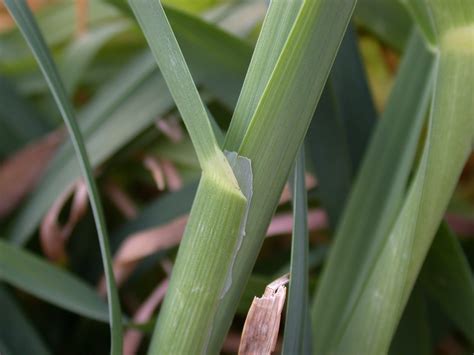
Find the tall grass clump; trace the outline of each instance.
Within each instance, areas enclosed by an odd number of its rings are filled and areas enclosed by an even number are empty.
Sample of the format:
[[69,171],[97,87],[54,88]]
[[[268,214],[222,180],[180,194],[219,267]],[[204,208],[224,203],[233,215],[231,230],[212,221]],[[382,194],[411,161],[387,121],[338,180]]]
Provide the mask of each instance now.
[[[429,354],[441,349],[469,351],[474,344],[474,283],[472,275],[474,220],[474,169],[471,161],[474,142],[474,3],[470,0],[336,0],[208,1],[112,0],[39,3],[20,0],[5,0],[0,31],[0,69],[0,128],[6,132],[0,146],[0,194],[6,196],[0,207],[0,300],[9,307],[4,322],[0,320],[0,352],[6,354],[67,352],[176,354],[261,353],[279,351],[285,354]],[[70,141],[63,132],[61,121],[66,126]],[[51,316],[58,324],[44,322]]]

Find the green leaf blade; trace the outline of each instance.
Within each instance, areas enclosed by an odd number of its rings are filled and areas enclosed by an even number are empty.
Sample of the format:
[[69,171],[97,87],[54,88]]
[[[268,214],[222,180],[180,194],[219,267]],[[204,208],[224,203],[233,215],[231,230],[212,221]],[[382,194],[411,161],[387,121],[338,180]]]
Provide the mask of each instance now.
[[14,286],[60,307],[86,317],[104,322],[108,321],[109,316],[106,303],[100,297],[96,291],[72,275],[28,252],[13,246],[3,241],[0,241],[0,279]]
[[262,30],[254,50],[255,55],[252,58],[234,113],[226,138],[225,145],[225,149],[232,151],[237,150],[254,115],[260,100],[271,76],[292,28],[297,15],[301,7],[301,1],[287,1],[275,0],[271,2],[262,26]]
[[[291,180],[293,196],[293,228],[291,254],[290,283],[288,294],[287,309],[282,354],[304,354],[305,342],[311,338],[306,339],[311,332],[305,328],[310,327],[310,323],[307,323],[309,290],[308,289],[308,274],[309,270],[308,261],[309,235],[307,221],[307,194],[305,184],[305,157],[303,148],[301,148],[297,158]],[[310,353],[307,348],[305,353]]]
[[188,130],[202,167],[220,151],[215,137],[207,114],[192,77],[160,1],[140,0],[130,0],[131,6],[146,37],[155,58],[168,85],[170,91],[175,101]]
[[122,353],[122,318],[119,300],[113,272],[107,232],[101,203],[86,150],[79,127],[76,121],[72,105],[69,101],[65,90],[55,65],[35,20],[27,4],[23,1],[7,0],[5,4],[19,26],[33,53],[48,83],[49,87],[71,136],[87,186],[98,234],[106,280],[110,311],[109,309],[111,332],[111,354],[118,354]]
[[396,82],[384,113],[375,131],[336,234],[335,241],[328,260],[314,301],[312,314],[315,351],[321,353],[336,351],[339,345],[339,337],[342,333],[364,286],[366,275],[372,270],[385,236],[396,218],[415,155],[417,143],[428,106],[431,89],[431,81],[433,69],[433,58],[428,52],[419,36],[414,34],[411,39]]

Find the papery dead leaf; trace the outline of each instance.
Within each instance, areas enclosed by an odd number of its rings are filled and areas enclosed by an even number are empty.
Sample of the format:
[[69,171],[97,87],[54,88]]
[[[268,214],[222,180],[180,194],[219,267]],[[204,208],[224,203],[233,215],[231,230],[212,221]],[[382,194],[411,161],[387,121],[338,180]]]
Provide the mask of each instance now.
[[[272,236],[291,233],[292,231],[293,216],[292,213],[282,213],[275,216],[272,220],[267,230],[267,236]],[[327,228],[328,224],[328,219],[327,215],[325,211],[321,209],[313,209],[308,211],[308,215],[307,219],[308,225],[308,230],[315,230]]]
[[286,295],[286,289],[285,285],[289,282],[289,273],[272,282],[267,286],[263,295],[261,298],[255,297],[249,310],[243,329],[239,350],[239,354],[258,354],[262,355],[271,354],[275,349],[280,325],[281,315],[285,301]]
[[42,175],[56,149],[64,136],[63,131],[56,131],[28,145],[14,154],[1,164],[0,169],[0,218],[8,215],[34,187]]
[[[126,238],[115,255],[113,263],[114,275],[118,287],[122,284],[134,270],[138,261],[159,251],[173,247],[178,245],[182,238],[188,217],[188,214],[175,219],[164,225],[135,233]],[[105,295],[106,290],[103,276],[98,286],[98,291],[101,295]]]
[[455,214],[449,213],[445,215],[445,219],[449,226],[455,233],[456,235],[461,236],[474,236],[474,219],[461,216]]
[[188,217],[188,214],[177,218],[162,226],[142,231],[132,235],[124,241],[116,255],[115,262],[125,264],[137,261],[155,253],[159,250],[165,249],[178,245],[184,232],[184,231]]
[[181,189],[183,184],[182,179],[178,171],[174,165],[173,163],[168,160],[162,158],[161,163],[166,180],[167,185],[169,190],[172,191],[177,191]]
[[165,189],[165,181],[163,171],[160,163],[157,158],[148,155],[144,158],[143,163],[147,169],[151,172],[157,186],[158,190],[162,191],[163,190]]
[[119,185],[112,181],[108,181],[103,188],[105,192],[112,202],[123,215],[128,219],[132,219],[136,217],[138,213],[138,210],[135,204],[132,200],[126,193]]
[[[54,261],[65,260],[66,256],[65,247],[67,240],[78,222],[86,213],[88,206],[88,196],[87,187],[82,179],[71,185],[58,197],[49,210],[43,220],[40,227],[40,241],[43,252],[49,259]],[[59,215],[72,194],[74,194],[68,218],[65,224],[61,225],[59,221]]]
[[[187,222],[188,214],[175,219],[164,225],[135,233],[126,238],[120,247],[114,258],[114,272],[117,284],[120,286],[135,269],[137,262],[148,256],[152,255],[162,250],[177,246],[180,242]],[[267,232],[267,236],[271,236],[292,233],[292,213],[282,213],[275,216],[270,224]],[[308,230],[316,230],[326,228],[328,222],[327,215],[322,209],[315,209],[308,212]],[[105,296],[105,284],[103,278],[99,284],[99,292]]]
[[88,16],[88,0],[75,0],[76,23],[76,36],[79,37],[83,35],[87,32]]
[[184,136],[183,131],[178,121],[175,117],[170,118],[172,119],[160,119],[156,120],[156,127],[164,134],[173,142],[176,143],[180,142],[183,138]]
[[[134,315],[133,320],[136,323],[143,323],[149,321],[154,312],[158,306],[162,301],[166,293],[169,284],[169,280],[165,279],[157,286],[151,294],[139,308]],[[133,355],[137,353],[138,349],[143,338],[143,333],[139,331],[134,329],[130,329],[125,333],[124,338],[124,355]]]

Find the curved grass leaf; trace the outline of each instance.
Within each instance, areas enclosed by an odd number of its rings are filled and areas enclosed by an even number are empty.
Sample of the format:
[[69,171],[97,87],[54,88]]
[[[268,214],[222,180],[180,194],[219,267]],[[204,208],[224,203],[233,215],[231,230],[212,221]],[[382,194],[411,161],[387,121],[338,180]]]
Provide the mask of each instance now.
[[308,303],[309,296],[308,283],[308,258],[309,238],[307,224],[307,194],[305,184],[305,162],[304,149],[301,148],[296,161],[294,170],[291,177],[293,197],[293,228],[291,254],[290,283],[288,294],[286,318],[282,354],[307,354],[311,351],[304,352],[305,344],[305,337],[312,332],[305,328],[312,325],[306,323],[307,314],[309,310]]
[[5,355],[30,354],[46,355],[50,353],[43,341],[28,319],[25,316],[19,306],[14,299],[9,293],[6,288],[0,285],[0,303],[2,306],[2,316],[0,322],[0,352]]
[[431,91],[430,87],[433,68],[433,59],[424,47],[422,40],[417,34],[413,34],[400,68],[398,76],[385,110],[372,138],[364,161],[353,188],[335,238],[314,302],[312,316],[315,351],[319,353],[334,351],[338,344],[338,334],[343,331],[345,319],[351,315],[353,305],[364,284],[364,275],[372,270],[372,265],[378,254],[385,235],[393,223],[402,200],[415,155],[418,139],[428,107],[428,103]]
[[342,320],[340,330],[336,334],[331,345],[325,347],[326,351],[344,352],[352,351],[371,354],[386,353],[405,305],[456,184],[466,160],[471,152],[474,133],[474,121],[471,116],[474,109],[474,102],[472,96],[474,81],[474,52],[464,44],[473,42],[474,12],[474,3],[460,0],[449,4],[441,1],[426,2],[437,31],[438,50],[436,54],[436,66],[435,87],[428,130],[422,157],[411,185],[393,226],[386,233],[370,269],[364,276],[364,284],[358,297],[351,306],[350,313]]
[[22,250],[3,241],[0,241],[0,279],[9,284],[48,302],[70,311],[92,319],[107,322],[109,318],[107,304],[103,301],[95,290],[73,275],[26,251]]
[[58,73],[41,33],[27,4],[23,1],[7,0],[5,4],[15,20],[31,48],[46,79],[58,107],[62,115],[71,137],[87,187],[98,234],[102,257],[103,265],[106,277],[111,331],[111,354],[118,354],[122,353],[122,318],[117,290],[114,277],[108,241],[108,237],[100,199],[80,129],[76,121],[72,105],[69,101]]

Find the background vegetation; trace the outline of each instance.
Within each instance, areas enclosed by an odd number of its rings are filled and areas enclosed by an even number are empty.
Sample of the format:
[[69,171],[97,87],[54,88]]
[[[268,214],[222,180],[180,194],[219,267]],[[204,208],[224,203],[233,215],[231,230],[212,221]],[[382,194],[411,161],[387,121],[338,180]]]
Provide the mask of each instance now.
[[[343,38],[344,22],[328,43],[307,37],[309,45],[325,44],[326,57],[302,55],[311,75],[319,74],[322,94],[306,134],[292,173],[288,175],[295,156],[285,155],[288,167],[277,169],[281,155],[270,152],[298,151],[299,141],[288,148],[282,140],[264,140],[265,160],[256,154],[259,137],[278,137],[271,128],[273,116],[249,139],[248,154],[258,178],[254,196],[268,212],[249,216],[255,230],[265,229],[272,212],[264,192],[269,184],[279,204],[264,238],[243,247],[251,251],[241,270],[250,270],[257,259],[249,278],[241,277],[242,287],[224,305],[205,313],[223,325],[211,335],[213,350],[223,341],[222,353],[236,353],[252,298],[263,294],[266,286],[291,270],[289,292],[276,348],[285,353],[315,353],[470,354],[474,348],[474,207],[473,104],[474,6],[462,0],[454,1],[447,17],[440,16],[443,1],[359,0]],[[114,298],[113,280],[104,278],[104,264],[114,268],[118,293],[113,340],[122,340],[126,354],[147,352],[201,174],[206,168],[207,148],[197,146],[182,105],[191,100],[179,100],[166,68],[167,57],[179,58],[178,50],[160,59],[160,43],[153,43],[153,29],[140,15],[140,1],[133,1],[140,26],[126,1],[114,0],[29,1],[60,75],[56,78],[34,29],[24,29],[49,80],[45,79],[28,45],[2,2],[0,6],[0,299],[0,354],[102,354],[110,351],[109,311],[105,289]],[[297,14],[276,6],[260,32],[267,9],[266,0],[166,0],[165,11],[208,114],[216,145],[238,151],[240,142],[235,118],[244,104],[264,89],[277,94],[280,87],[293,89],[281,117],[281,137],[303,136],[307,126],[283,118],[303,116],[305,107],[315,106],[319,96],[304,88],[303,81],[273,86],[268,77],[279,59]],[[81,148],[81,134],[73,146],[68,138],[58,102],[65,117],[79,125],[94,175],[83,181],[84,162],[76,158],[74,147]],[[101,203],[90,208],[86,186],[93,187],[95,178]],[[268,41],[258,43],[249,76],[264,78],[243,85],[259,34]],[[211,264],[222,249],[217,245],[195,265]],[[340,41],[342,41],[323,90],[325,61],[329,69]],[[100,220],[103,208],[105,223],[97,236],[95,220]],[[206,243],[192,250],[197,255],[213,246]],[[289,180],[281,195],[275,179],[284,181]],[[177,332],[164,321],[160,329]],[[219,278],[208,272],[202,282]],[[465,38],[452,30],[467,29]],[[227,336],[226,318],[233,321]],[[11,8],[22,1],[5,1]],[[155,51],[160,71],[148,45]]]

